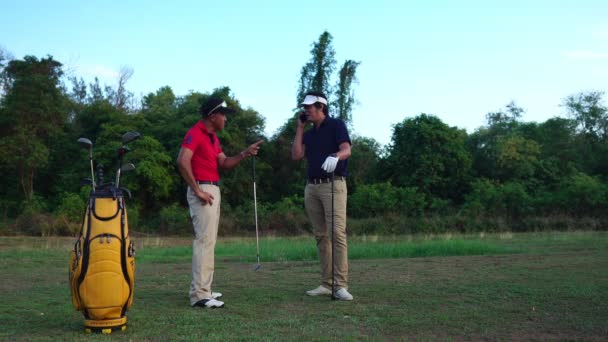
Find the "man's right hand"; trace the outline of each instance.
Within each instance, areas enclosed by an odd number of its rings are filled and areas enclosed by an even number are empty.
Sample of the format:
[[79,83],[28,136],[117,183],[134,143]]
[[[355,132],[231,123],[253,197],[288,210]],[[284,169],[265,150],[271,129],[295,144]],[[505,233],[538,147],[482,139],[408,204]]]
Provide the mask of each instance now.
[[[308,118],[307,114],[304,113],[306,112],[300,112],[298,115],[297,124],[297,128],[304,128],[309,121],[308,122]],[[306,121],[302,121],[300,117],[303,115],[306,116]]]
[[207,204],[212,205],[213,203],[214,197],[209,193],[199,190],[200,191],[196,191],[196,196],[201,200],[203,205]]

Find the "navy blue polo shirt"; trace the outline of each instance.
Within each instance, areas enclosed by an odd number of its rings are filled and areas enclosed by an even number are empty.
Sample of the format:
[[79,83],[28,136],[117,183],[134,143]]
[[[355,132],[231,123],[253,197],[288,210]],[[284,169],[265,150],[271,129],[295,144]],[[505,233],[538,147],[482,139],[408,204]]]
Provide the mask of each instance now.
[[[302,142],[305,146],[305,153],[308,163],[308,178],[329,178],[331,174],[324,171],[321,167],[328,156],[339,151],[339,145],[345,142],[352,144],[345,124],[342,120],[329,117],[326,117],[318,129],[314,126],[304,133]],[[347,166],[348,160],[340,160],[337,165],[334,174],[337,176],[348,176]]]

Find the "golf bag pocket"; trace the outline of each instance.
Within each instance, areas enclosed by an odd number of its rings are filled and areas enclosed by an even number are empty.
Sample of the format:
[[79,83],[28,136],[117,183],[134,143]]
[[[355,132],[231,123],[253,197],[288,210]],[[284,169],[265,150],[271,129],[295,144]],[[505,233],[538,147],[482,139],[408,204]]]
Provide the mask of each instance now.
[[87,320],[87,324],[103,324],[104,321],[111,322],[124,318],[127,310],[131,307],[134,293],[134,273],[135,269],[134,246],[128,236],[128,228],[126,211],[122,195],[114,193],[108,194],[93,193],[91,197],[85,216],[81,233],[71,253],[70,274],[70,285],[73,305],[76,310],[81,311]]

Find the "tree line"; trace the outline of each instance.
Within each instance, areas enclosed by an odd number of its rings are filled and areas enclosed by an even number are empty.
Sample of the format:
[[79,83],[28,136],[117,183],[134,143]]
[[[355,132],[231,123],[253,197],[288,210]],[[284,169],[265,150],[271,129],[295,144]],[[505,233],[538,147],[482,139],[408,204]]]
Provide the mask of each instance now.
[[[113,178],[121,135],[127,131],[139,131],[143,137],[131,144],[125,160],[136,164],[136,170],[123,174],[121,183],[131,190],[133,197],[129,202],[129,220],[133,231],[143,233],[186,234],[191,231],[185,198],[185,186],[175,166],[175,159],[185,132],[199,119],[198,108],[209,96],[218,95],[229,99],[229,105],[239,109],[219,135],[227,155],[234,155],[262,136],[267,140],[256,160],[256,180],[261,226],[266,233],[297,234],[310,229],[303,207],[303,191],[306,173],[304,163],[291,162],[289,151],[295,131],[296,109],[272,136],[264,136],[265,118],[253,108],[243,106],[227,85],[205,92],[193,91],[184,95],[176,95],[169,85],[143,96],[139,105],[126,87],[133,70],[123,67],[116,86],[101,86],[98,80],[88,84],[82,79],[65,76],[62,64],[52,57],[13,59],[0,52],[0,173],[0,234],[72,234],[78,230],[90,187],[80,183],[89,173],[88,154],[75,143],[80,136],[92,139],[95,163],[105,166],[106,179]],[[447,125],[436,115],[422,113],[409,117],[394,125],[389,145],[381,146],[376,140],[351,131],[353,146],[348,178],[350,229],[355,234],[495,230],[580,229],[605,229],[608,203],[608,109],[604,104],[602,91],[586,91],[561,99],[568,117],[554,117],[541,123],[521,121],[524,110],[512,102],[499,111],[486,114],[486,124],[469,134],[463,129]],[[320,90],[330,95],[332,114],[350,123],[355,101],[356,72],[361,62],[347,60],[337,69],[331,34],[324,31],[312,45],[310,61],[301,69],[293,108],[307,90]],[[238,168],[222,174],[222,234],[246,233],[252,229],[252,163],[250,159]]]

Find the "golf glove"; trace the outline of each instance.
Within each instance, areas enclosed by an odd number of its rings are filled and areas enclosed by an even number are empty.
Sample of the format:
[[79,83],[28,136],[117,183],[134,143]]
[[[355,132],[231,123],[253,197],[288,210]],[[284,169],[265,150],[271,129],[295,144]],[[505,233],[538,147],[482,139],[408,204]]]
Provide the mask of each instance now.
[[332,156],[328,156],[325,161],[322,165],[322,169],[329,173],[332,173],[335,169],[340,158]]

